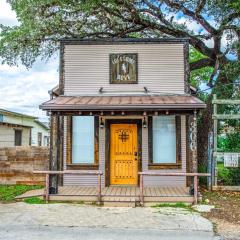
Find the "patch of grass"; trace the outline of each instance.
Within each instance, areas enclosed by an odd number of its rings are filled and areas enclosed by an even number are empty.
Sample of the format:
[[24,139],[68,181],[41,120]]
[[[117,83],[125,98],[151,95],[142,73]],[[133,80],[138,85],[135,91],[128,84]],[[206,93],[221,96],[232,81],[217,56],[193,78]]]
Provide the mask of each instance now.
[[32,197],[24,199],[24,202],[30,204],[45,204],[45,200],[42,199],[38,197]]
[[154,207],[159,208],[164,207],[179,208],[181,208],[189,210],[191,209],[192,210],[191,206],[187,204],[180,202],[176,203],[165,203],[157,204],[151,207]]
[[[45,200],[38,197],[30,197],[28,198],[27,198],[23,200],[25,203],[32,204],[46,204],[46,201]],[[84,201],[62,201],[58,200],[60,201],[54,200],[56,201],[49,201],[48,204],[64,203],[73,204],[80,204],[80,205],[84,204]]]
[[191,213],[196,212],[198,212],[194,209],[193,209],[191,205],[181,202],[177,202],[179,203],[163,203],[157,204],[151,207],[159,208],[157,209],[164,208],[177,208],[186,210],[186,211]]
[[6,203],[14,201],[16,196],[20,195],[27,191],[31,190],[38,189],[42,188],[42,186],[38,186],[24,185],[0,185],[0,202],[2,202]]

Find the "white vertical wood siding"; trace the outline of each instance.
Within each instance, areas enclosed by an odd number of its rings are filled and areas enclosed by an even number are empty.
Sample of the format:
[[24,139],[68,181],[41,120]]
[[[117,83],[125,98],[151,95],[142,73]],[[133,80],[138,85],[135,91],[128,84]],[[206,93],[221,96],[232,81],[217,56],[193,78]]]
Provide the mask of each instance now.
[[[186,172],[186,120],[185,116],[181,116],[181,142],[182,164],[182,169],[172,170],[148,170],[148,128],[142,128],[142,170],[145,171],[173,172]],[[144,185],[147,186],[186,186],[186,177],[178,177],[166,176],[162,177],[154,176],[145,176],[144,179]],[[64,175],[64,185],[68,185],[91,186],[97,186],[97,176],[90,176],[68,175]],[[102,182],[102,186],[105,186],[105,129],[99,128],[99,168],[103,173]],[[64,154],[64,163],[66,163],[66,122],[65,120]]]
[[[184,47],[183,43],[160,43],[158,44],[141,44],[115,45],[65,45],[64,52],[64,78],[65,84],[64,91],[64,95],[76,96],[77,95],[96,95],[101,86],[106,92],[121,91],[143,91],[143,87],[147,87],[150,91],[164,93],[175,93],[180,94],[184,93]],[[109,84],[109,53],[138,53],[138,84]]]

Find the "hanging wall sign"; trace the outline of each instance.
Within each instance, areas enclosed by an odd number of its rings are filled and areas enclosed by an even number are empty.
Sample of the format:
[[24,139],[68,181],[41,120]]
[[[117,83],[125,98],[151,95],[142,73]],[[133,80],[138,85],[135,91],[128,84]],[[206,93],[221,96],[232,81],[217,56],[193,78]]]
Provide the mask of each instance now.
[[137,77],[137,54],[135,53],[129,54],[131,53],[126,53],[128,54],[110,54],[110,83],[115,84],[136,84],[138,80]]

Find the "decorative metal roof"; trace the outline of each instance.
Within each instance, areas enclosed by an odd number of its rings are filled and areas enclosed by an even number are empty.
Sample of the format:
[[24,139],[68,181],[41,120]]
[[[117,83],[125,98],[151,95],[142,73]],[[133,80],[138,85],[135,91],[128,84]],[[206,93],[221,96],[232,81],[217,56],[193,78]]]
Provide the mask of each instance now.
[[187,95],[142,95],[140,96],[59,96],[40,105],[40,108],[44,110],[93,110],[146,110],[151,109],[155,110],[159,109],[202,109],[206,107],[205,103],[193,96]]

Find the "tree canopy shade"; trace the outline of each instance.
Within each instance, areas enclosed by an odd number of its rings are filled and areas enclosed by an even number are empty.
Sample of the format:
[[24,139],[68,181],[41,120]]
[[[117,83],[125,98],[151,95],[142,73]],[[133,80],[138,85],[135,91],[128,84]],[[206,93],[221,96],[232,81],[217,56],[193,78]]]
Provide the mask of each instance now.
[[0,53],[4,63],[11,65],[15,65],[21,61],[25,66],[30,67],[37,57],[49,58],[55,52],[58,47],[58,40],[61,38],[88,38],[119,37],[185,37],[189,38],[190,43],[196,50],[202,54],[200,58],[190,64],[191,70],[200,69],[204,67],[212,67],[212,73],[208,80],[208,85],[213,86],[214,76],[228,64],[233,62],[227,56],[231,53],[231,58],[237,61],[239,52],[240,22],[240,4],[238,0],[187,0],[183,1],[165,0],[8,0],[12,8],[16,12],[19,23],[18,26],[11,27],[1,26]]
[[[20,25],[9,27],[1,25],[0,40],[0,55],[2,62],[11,65],[16,65],[20,62],[30,68],[38,56],[47,59],[59,48],[59,38],[94,38],[151,37],[181,37],[188,38],[191,46],[190,57],[191,83],[197,87],[204,82],[217,94],[225,98],[240,96],[236,92],[236,85],[240,75],[239,61],[240,49],[240,0],[234,0],[7,0],[16,14]],[[202,118],[203,129],[200,133],[199,139],[203,139],[206,146],[207,132],[211,129],[211,94],[204,98],[208,101],[208,107]]]

